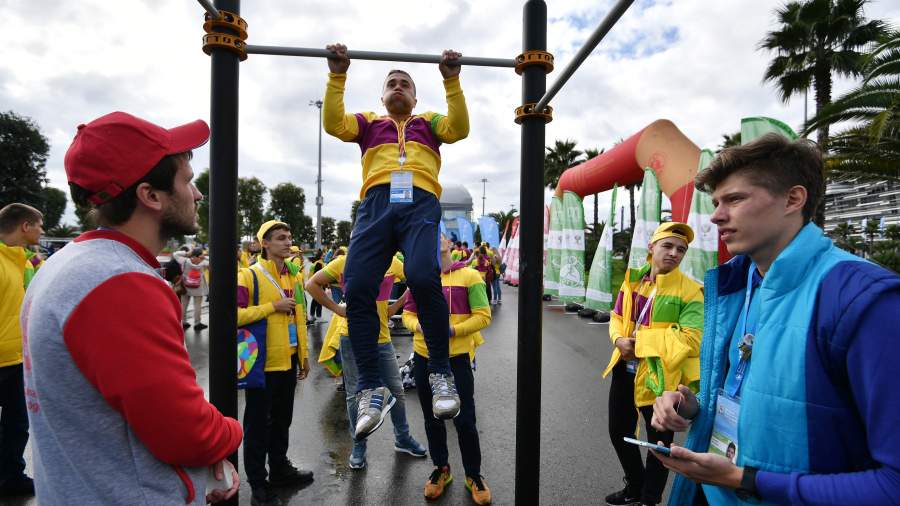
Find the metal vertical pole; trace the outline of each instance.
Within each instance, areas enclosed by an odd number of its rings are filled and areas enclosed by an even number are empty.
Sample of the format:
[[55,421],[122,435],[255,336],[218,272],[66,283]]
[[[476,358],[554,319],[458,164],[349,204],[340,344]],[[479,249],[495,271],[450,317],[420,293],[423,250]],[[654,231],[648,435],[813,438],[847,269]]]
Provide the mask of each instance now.
[[322,249],[322,233],[321,229],[322,223],[322,219],[321,212],[323,203],[322,190],[322,131],[323,127],[322,120],[322,114],[323,100],[310,101],[310,105],[316,106],[319,111],[318,156],[317,189],[316,205],[317,207],[316,232],[316,250]]
[[483,184],[483,194],[482,199],[483,203],[482,210],[482,216],[485,216],[485,212],[486,192],[486,184],[489,180],[486,178],[482,178],[481,181]]
[[[542,311],[543,243],[543,171],[545,146],[545,120],[540,117],[525,117],[521,123],[520,256],[520,277],[518,315],[518,345],[516,423],[515,500],[517,505],[539,503],[541,402]],[[523,50],[546,50],[547,9],[544,0],[528,0],[523,7]],[[523,71],[522,103],[536,103],[546,91],[546,70],[540,66],[528,66]]]
[[[221,49],[213,49],[211,56],[211,92],[210,117],[211,129],[210,152],[210,260],[211,282],[209,316],[209,332],[210,400],[224,415],[237,418],[237,396],[235,366],[237,316],[236,307],[237,268],[235,258],[237,239],[238,119],[239,60],[237,54]],[[240,14],[240,0],[215,0],[216,8]],[[237,466],[237,452],[228,457]],[[236,497],[227,504],[238,504]]]

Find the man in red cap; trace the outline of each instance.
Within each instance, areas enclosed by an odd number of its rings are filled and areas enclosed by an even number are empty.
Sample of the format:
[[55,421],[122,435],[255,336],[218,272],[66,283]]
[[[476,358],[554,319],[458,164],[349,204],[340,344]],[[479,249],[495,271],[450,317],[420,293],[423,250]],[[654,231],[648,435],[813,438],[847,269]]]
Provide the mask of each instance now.
[[[48,260],[28,288],[22,311],[25,393],[33,439],[36,494],[39,502],[50,504],[201,504],[234,496],[239,486],[238,474],[224,458],[238,450],[243,435],[239,421],[226,417],[205,400],[183,344],[179,301],[161,275],[156,255],[170,237],[197,233],[197,202],[203,197],[192,183],[191,150],[206,143],[210,129],[201,119],[169,130],[119,111],[81,125],[64,159],[74,202],[90,206],[99,229],[84,233]],[[209,476],[227,482],[213,489],[206,494]]]

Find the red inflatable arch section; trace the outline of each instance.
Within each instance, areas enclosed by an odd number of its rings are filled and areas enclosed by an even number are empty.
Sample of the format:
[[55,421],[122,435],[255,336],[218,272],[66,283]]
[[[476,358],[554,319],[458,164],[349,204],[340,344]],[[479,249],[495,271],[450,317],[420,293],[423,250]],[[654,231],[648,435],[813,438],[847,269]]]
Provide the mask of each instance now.
[[625,185],[642,182],[643,167],[651,167],[657,175],[662,192],[668,196],[672,205],[672,220],[684,222],[688,217],[693,189],[693,180],[698,168],[701,149],[690,140],[669,120],[661,119],[655,121],[612,149],[579,165],[570,168],[563,173],[555,192],[558,197],[565,191],[571,191],[583,197],[611,189],[615,183]]

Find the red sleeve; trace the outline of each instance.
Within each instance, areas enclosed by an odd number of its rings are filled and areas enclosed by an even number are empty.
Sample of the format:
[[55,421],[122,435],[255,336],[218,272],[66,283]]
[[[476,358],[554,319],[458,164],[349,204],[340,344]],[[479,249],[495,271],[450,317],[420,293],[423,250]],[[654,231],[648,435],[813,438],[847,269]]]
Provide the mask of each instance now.
[[87,380],[93,384],[111,407],[120,413],[144,445],[161,461],[174,465],[197,467],[215,464],[237,450],[242,438],[242,430],[238,421],[224,416],[205,399],[183,343],[183,331],[180,325],[181,308],[173,292],[165,283],[147,274],[127,273],[111,278],[90,292],[73,311],[63,330],[64,340],[75,363]]

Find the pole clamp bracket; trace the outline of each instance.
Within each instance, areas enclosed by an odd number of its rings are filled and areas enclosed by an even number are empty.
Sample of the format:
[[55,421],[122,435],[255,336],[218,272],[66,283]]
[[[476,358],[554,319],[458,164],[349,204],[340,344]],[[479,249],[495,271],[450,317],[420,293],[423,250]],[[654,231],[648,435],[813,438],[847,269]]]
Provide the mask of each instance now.
[[552,121],[552,114],[553,110],[551,106],[546,106],[545,110],[541,112],[535,111],[536,102],[531,103],[527,103],[515,109],[515,123],[520,124],[526,118],[530,118],[539,117],[544,119],[545,123],[548,123]]
[[549,52],[541,50],[528,50],[516,57],[515,62],[516,60],[515,70],[517,74],[522,75],[524,68],[537,65],[543,67],[548,74],[552,72],[554,67],[554,56]]
[[203,27],[206,33],[203,37],[203,51],[209,56],[213,48],[225,49],[238,55],[241,62],[247,59],[246,45],[247,33],[247,22],[237,14],[221,9],[222,18],[214,19],[209,13],[205,13],[205,20]]

